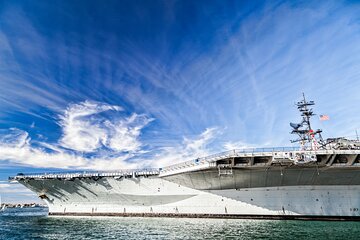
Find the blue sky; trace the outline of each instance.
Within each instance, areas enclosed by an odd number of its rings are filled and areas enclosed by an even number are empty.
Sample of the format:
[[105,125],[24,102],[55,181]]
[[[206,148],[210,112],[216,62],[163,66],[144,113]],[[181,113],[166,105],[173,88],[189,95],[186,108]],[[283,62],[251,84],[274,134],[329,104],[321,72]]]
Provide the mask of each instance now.
[[301,98],[302,92],[317,103],[316,113],[330,115],[330,121],[321,122],[314,118],[314,127],[324,129],[324,136],[353,136],[360,127],[360,32],[359,3],[342,1],[168,1],[0,1],[0,182],[0,192],[5,202],[32,201],[37,197],[20,186],[6,183],[7,176],[20,172],[42,172],[60,170],[92,169],[105,170],[166,165],[233,148],[254,147],[290,146],[289,121],[296,122],[299,118],[293,103]]

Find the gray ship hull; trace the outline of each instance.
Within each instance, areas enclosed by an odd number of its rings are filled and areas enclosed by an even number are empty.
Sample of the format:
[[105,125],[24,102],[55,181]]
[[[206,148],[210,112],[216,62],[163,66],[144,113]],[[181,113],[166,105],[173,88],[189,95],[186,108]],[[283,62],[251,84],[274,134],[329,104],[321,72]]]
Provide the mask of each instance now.
[[90,181],[79,180],[69,181],[64,184],[58,180],[45,180],[40,184],[34,180],[23,184],[36,192],[41,196],[46,194],[45,200],[49,207],[49,215],[120,216],[205,217],[238,218],[304,219],[354,219],[360,217],[359,209],[360,203],[360,185],[287,186],[277,187],[212,190],[195,190],[155,177],[149,178],[139,178],[137,182],[126,179],[118,181],[111,178],[104,178],[100,184]]
[[[269,158],[269,162],[256,164],[260,160],[256,157],[239,159],[229,157],[214,161],[206,162],[195,162],[164,169],[158,173],[111,174],[102,176],[86,175],[29,176],[16,179],[22,184],[38,194],[48,204],[50,215],[97,216],[137,216],[160,217],[202,217],[227,218],[283,219],[355,220],[360,220],[360,167],[357,162],[359,150],[346,153],[342,152],[341,163],[331,154],[317,155],[317,162],[309,162],[305,164],[294,164],[286,159],[282,159],[279,165],[279,159]],[[341,152],[336,152],[339,157]],[[241,165],[236,163],[241,160]]]

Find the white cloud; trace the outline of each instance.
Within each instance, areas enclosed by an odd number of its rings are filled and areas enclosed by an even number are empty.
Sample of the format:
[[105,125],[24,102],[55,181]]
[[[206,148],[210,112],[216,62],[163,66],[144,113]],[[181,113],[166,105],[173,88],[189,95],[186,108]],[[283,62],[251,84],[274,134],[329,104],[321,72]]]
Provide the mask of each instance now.
[[107,140],[104,144],[115,151],[124,151],[131,152],[138,151],[142,144],[138,139],[139,135],[140,137],[141,129],[154,119],[148,119],[145,115],[139,115],[135,113],[129,117],[125,119],[117,121],[118,122],[113,123],[109,121],[105,121],[105,125],[110,131]]
[[118,157],[111,157],[103,158],[89,159],[88,163],[82,168],[92,170],[98,170],[115,171],[123,169],[134,169],[141,168],[141,162],[131,163],[127,161],[127,160],[135,155],[132,154],[125,154],[125,155]]
[[257,145],[244,142],[240,141],[235,141],[237,142],[225,142],[224,145],[223,144],[225,150],[244,149],[253,148],[255,148],[257,147]]
[[30,140],[30,139],[27,132],[15,128],[11,128],[8,130],[1,129],[0,132],[0,142],[2,147],[10,147],[20,148],[27,144]]
[[4,181],[5,182],[0,182],[0,190],[2,194],[7,193],[31,193],[31,190],[27,189],[28,188],[23,188],[22,185],[14,183],[8,183]]
[[185,161],[198,158],[199,157],[203,157],[213,153],[208,149],[208,145],[214,140],[216,136],[222,132],[218,128],[212,127],[214,128],[208,128],[198,136],[192,138],[188,138],[184,137],[183,143],[173,147],[166,147],[161,149],[160,153],[155,155],[153,160],[151,162],[152,165],[158,167],[163,167],[169,165],[174,164]]
[[[21,131],[23,135],[15,134],[12,135],[12,141],[18,144],[8,144],[0,141],[0,159],[10,161],[15,164],[38,167],[51,168],[76,169],[106,170],[112,170],[124,168],[136,168],[135,164],[126,163],[127,159],[134,155],[126,154],[120,157],[113,157],[104,153],[100,157],[87,158],[78,153],[69,151],[65,149],[46,143],[40,143],[40,147],[38,148],[31,146],[29,137],[25,138],[28,134],[26,132],[16,129],[16,133]],[[8,133],[7,138],[11,139],[11,133]],[[45,150],[52,150],[50,152]]]
[[104,146],[111,150],[119,152],[132,152],[140,150],[142,144],[138,139],[141,133],[141,131],[147,124],[153,120],[144,115],[139,115],[135,113],[128,117],[113,116],[109,117],[100,116],[100,113],[109,111],[113,111],[117,112],[122,111],[122,107],[94,102],[86,101],[78,104],[71,104],[60,117],[61,121],[60,124],[63,130],[63,134],[60,142],[61,146],[77,151],[84,152],[93,152]]
[[87,101],[77,104],[72,104],[65,110],[64,114],[60,116],[63,135],[60,140],[60,144],[65,147],[71,149],[78,151],[87,152],[92,152],[94,151],[107,141],[108,135],[108,130],[102,126],[102,121],[95,115],[102,112],[112,110],[121,112],[122,108],[118,106],[114,106]]
[[30,190],[26,188],[22,185],[17,183],[14,183],[0,182],[0,186],[1,200],[2,203],[29,203],[33,202],[40,203],[44,203]]
[[208,143],[210,143],[219,132],[220,131],[216,128],[208,128],[203,132],[198,136],[198,137],[194,139],[184,138],[185,152],[189,154],[207,154],[207,152],[206,148]]
[[262,148],[274,147],[271,142],[259,143],[257,144],[249,143],[242,141],[233,141],[235,142],[228,141],[223,144],[223,148],[227,151],[236,149],[241,150],[245,149]]
[[82,166],[86,162],[83,158],[67,152],[63,151],[58,151],[54,153],[48,153],[43,149],[39,148],[35,148],[30,145],[31,140],[27,132],[17,129],[10,129],[7,134],[1,136],[0,141],[0,159],[4,160],[8,160],[14,163],[25,165],[28,165],[40,167],[61,167],[65,168],[72,167],[77,167]]

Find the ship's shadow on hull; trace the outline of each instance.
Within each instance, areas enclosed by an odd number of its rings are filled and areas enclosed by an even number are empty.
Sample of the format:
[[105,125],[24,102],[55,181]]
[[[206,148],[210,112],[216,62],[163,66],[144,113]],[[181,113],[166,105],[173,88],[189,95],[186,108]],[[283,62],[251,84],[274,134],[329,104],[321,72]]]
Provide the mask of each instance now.
[[[105,177],[96,179],[90,178],[86,178],[67,180],[47,179],[42,181],[32,180],[20,181],[20,183],[24,185],[36,193],[47,202],[50,204],[61,204],[65,205],[72,202],[88,204],[90,202],[115,204],[123,206],[154,206],[174,203],[177,202],[194,197],[197,194],[178,194],[174,195],[162,193],[161,186],[161,182],[165,180],[160,180],[156,187],[148,187],[140,182],[145,178],[127,178],[117,179]],[[134,187],[124,187],[124,185],[131,185]],[[137,193],[141,192],[143,194],[132,194],[132,192]]]

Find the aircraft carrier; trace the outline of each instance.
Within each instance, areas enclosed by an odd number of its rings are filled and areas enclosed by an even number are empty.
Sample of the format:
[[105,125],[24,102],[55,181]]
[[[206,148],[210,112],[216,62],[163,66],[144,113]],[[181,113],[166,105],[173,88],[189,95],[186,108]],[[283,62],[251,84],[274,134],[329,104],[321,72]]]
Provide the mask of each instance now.
[[290,123],[293,134],[297,135],[297,139],[291,142],[298,143],[299,147],[242,149],[229,151],[157,169],[122,170],[111,172],[75,172],[71,173],[19,174],[8,180],[18,182],[36,193],[49,206],[49,215],[94,216],[137,216],[160,217],[244,218],[259,219],[304,219],[327,220],[360,220],[360,141],[341,138],[334,138],[323,140],[320,129],[313,130],[309,120],[314,114],[312,108],[314,101],[307,101],[304,96],[296,105],[301,114],[301,123]]

